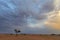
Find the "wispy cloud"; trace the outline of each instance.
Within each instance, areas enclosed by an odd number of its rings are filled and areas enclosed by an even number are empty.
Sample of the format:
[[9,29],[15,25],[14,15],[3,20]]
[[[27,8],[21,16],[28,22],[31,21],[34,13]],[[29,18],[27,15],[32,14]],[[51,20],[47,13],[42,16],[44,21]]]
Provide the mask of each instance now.
[[55,30],[56,33],[60,33],[56,31],[60,30],[60,6],[59,8],[60,5],[59,4],[60,0],[54,0],[54,10],[50,12],[48,17],[48,21],[46,22],[47,26],[50,26],[50,28]]

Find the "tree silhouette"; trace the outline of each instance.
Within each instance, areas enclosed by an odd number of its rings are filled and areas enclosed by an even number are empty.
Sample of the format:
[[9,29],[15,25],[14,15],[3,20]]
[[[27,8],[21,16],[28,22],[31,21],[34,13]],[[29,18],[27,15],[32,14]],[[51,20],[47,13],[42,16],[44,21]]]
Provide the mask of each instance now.
[[22,31],[19,31],[21,30],[15,29],[14,30],[16,34],[16,37],[18,33]]

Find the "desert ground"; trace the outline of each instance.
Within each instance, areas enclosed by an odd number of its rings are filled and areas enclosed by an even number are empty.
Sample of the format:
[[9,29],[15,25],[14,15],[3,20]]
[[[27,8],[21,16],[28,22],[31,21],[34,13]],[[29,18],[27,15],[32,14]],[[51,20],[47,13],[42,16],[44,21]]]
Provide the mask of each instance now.
[[60,35],[37,35],[31,34],[33,35],[25,34],[27,35],[23,34],[18,34],[17,36],[14,34],[0,34],[0,40],[60,40]]

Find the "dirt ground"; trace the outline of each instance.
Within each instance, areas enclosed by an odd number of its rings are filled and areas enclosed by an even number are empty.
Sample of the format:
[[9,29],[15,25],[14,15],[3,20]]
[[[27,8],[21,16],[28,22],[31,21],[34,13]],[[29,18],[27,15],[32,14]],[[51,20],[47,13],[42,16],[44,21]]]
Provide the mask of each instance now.
[[60,36],[56,35],[20,35],[22,34],[15,36],[17,35],[9,34],[0,34],[0,40],[60,40]]

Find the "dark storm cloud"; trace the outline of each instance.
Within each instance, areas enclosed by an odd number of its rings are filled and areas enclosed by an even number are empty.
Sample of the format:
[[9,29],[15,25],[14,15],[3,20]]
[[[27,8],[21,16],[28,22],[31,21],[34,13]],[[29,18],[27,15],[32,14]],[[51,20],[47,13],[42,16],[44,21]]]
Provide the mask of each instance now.
[[[53,2],[48,2],[44,4],[41,9],[39,10],[40,12],[39,12],[38,13],[36,12],[37,10],[36,10],[37,8],[34,9],[34,6],[37,6],[33,2],[30,3],[30,1],[29,0],[26,0],[26,1],[25,0],[0,0],[0,32],[2,32],[2,33],[5,32],[5,33],[9,33],[10,32],[10,33],[13,32],[13,31],[15,28],[18,28],[21,29],[22,33],[49,33],[49,31],[46,28],[42,29],[40,28],[38,29],[38,28],[31,28],[27,26],[28,25],[27,20],[29,17],[30,19],[34,19],[33,21],[35,21],[36,20],[37,23],[39,21],[40,22],[40,20],[44,20],[46,18],[46,15],[43,15],[43,13],[49,12],[55,8],[53,8]],[[26,2],[26,1],[28,1]],[[32,4],[34,4],[32,5]],[[31,5],[29,6],[29,5]],[[36,0],[37,1],[37,0]],[[52,4],[52,5],[51,5]],[[34,6],[33,5],[34,5]],[[33,6],[33,7],[32,7]],[[31,11],[32,10],[32,11]],[[35,10],[35,11],[34,11]],[[31,20],[30,21],[31,21]]]
[[47,2],[43,4],[40,10],[40,13],[46,13],[50,12],[54,10],[54,1],[52,0],[49,1],[49,0]]
[[[28,17],[28,14],[26,14],[27,13],[21,10],[18,9],[18,7],[16,5],[14,5],[14,3],[12,1],[8,1],[6,0],[6,1],[4,1],[2,0],[0,1],[0,30],[1,32],[7,32],[10,31],[11,32],[12,29],[14,29],[16,27],[17,28],[18,26],[22,26],[26,24],[26,17]],[[16,8],[13,8],[13,4]],[[9,5],[11,5],[9,6]],[[14,27],[14,26],[16,26]],[[9,2],[9,3],[8,3]],[[10,7],[11,6],[11,7]],[[19,10],[19,11],[18,10]]]
[[[28,15],[26,13],[22,12],[21,11],[18,15],[14,14],[10,15],[10,13],[8,16],[8,14],[1,16],[0,14],[0,27],[1,31],[5,31],[6,29],[6,31],[14,29],[16,27],[16,29],[19,25],[20,26],[26,25],[26,17],[28,17]],[[15,26],[15,27],[14,27],[14,26]]]

